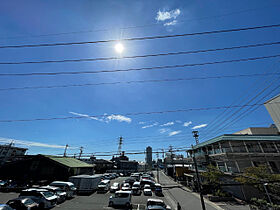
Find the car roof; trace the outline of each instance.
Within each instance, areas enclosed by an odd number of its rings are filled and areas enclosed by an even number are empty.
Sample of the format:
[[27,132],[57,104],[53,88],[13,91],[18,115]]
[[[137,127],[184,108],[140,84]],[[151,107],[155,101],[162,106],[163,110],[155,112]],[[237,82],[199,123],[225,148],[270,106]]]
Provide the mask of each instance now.
[[54,181],[49,185],[54,184],[61,184],[74,185],[72,182],[56,181]]
[[49,186],[44,186],[38,187],[42,189],[47,189],[48,191],[48,189],[52,190],[56,190],[61,189],[59,187],[51,186],[47,185]]
[[135,184],[139,184],[140,186],[140,182],[134,182],[133,186]]
[[116,191],[116,193],[122,193],[127,194],[131,194],[131,191]]
[[28,192],[33,191],[44,192],[48,192],[48,190],[47,189],[33,188],[28,188],[30,189],[23,190],[21,191]]
[[147,202],[160,202],[164,203],[164,201],[160,199],[149,198],[148,200],[147,198]]
[[155,186],[162,186],[158,183],[156,183]]
[[150,210],[154,210],[152,209],[157,210],[165,210],[167,209],[161,206],[155,205],[153,206],[148,206],[148,209]]

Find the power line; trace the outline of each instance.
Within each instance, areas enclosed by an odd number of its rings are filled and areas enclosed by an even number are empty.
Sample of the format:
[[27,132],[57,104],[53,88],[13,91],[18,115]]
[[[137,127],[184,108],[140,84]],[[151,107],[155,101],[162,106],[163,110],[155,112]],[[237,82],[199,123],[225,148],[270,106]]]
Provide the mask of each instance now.
[[268,25],[256,26],[239,28],[227,29],[215,30],[211,31],[207,31],[190,33],[179,34],[169,35],[164,35],[139,37],[120,39],[101,40],[95,41],[74,42],[49,43],[37,44],[12,45],[0,46],[0,49],[15,48],[24,48],[45,47],[62,46],[79,45],[92,44],[105,43],[123,41],[134,41],[149,40],[162,39],[169,38],[184,37],[188,36],[205,35],[223,33],[236,32],[252,30],[257,30],[261,29],[274,28],[280,27],[280,24],[271,24],[273,25]]
[[25,90],[48,89],[59,88],[80,87],[94,86],[109,85],[125,84],[142,83],[153,83],[166,82],[187,81],[196,80],[217,79],[231,78],[248,77],[268,76],[275,75],[280,75],[280,73],[265,73],[261,74],[248,74],[228,75],[213,76],[207,77],[195,77],[185,78],[165,79],[144,80],[124,81],[111,82],[95,83],[75,84],[56,85],[42,86],[34,86],[16,87],[4,88],[0,88],[0,91],[8,91]]
[[[125,30],[139,28],[151,27],[158,26],[162,26],[161,24],[155,23],[154,24],[150,24],[142,25],[131,26],[116,28],[110,28],[98,29],[84,30],[67,32],[53,33],[46,34],[32,35],[22,35],[10,37],[0,37],[0,39],[12,39],[27,38],[46,37],[52,36],[69,35],[73,34],[90,33],[100,32],[116,30]],[[274,8],[280,5],[276,4],[271,6],[258,8],[254,8],[243,10],[227,13],[219,15],[207,16],[198,18],[184,19],[180,21],[177,21],[177,23],[182,23],[192,21],[210,19],[222,17],[229,16],[237,14],[249,12],[259,10],[261,9],[262,10],[265,8],[269,8],[273,7]]]
[[0,62],[0,65],[9,65],[30,64],[34,64],[51,63],[55,63],[76,62],[86,62],[103,61],[114,60],[127,59],[144,58],[151,57],[168,56],[183,55],[200,53],[213,52],[229,50],[242,49],[268,46],[279,45],[280,43],[279,41],[275,42],[261,43],[247,45],[243,45],[228,47],[220,48],[208,49],[194,50],[188,51],[172,52],[153,54],[138,55],[132,56],[128,56],[118,57],[120,56],[110,57],[90,58],[71,59],[55,60],[49,60],[33,61],[13,62]]
[[106,73],[121,72],[138,71],[149,70],[162,69],[177,68],[188,67],[201,66],[208,65],[221,64],[239,62],[253,61],[267,59],[273,58],[280,57],[280,53],[275,55],[263,56],[258,57],[240,58],[242,59],[227,60],[210,62],[200,63],[187,64],[173,65],[159,66],[149,67],[135,68],[123,69],[109,70],[89,71],[82,71],[62,72],[42,72],[22,73],[1,73],[0,76],[44,76],[65,75],[72,75],[87,74]]
[[[202,111],[213,110],[229,108],[234,108],[256,106],[260,106],[264,104],[250,104],[252,105],[233,106],[219,106],[215,107],[195,108],[184,109],[172,110],[161,111],[145,112],[139,112],[122,114],[126,116],[146,115],[159,114],[172,113],[181,112],[198,111]],[[77,119],[88,118],[92,118],[105,117],[110,115],[91,115],[89,116],[75,116],[61,117],[41,118],[28,119],[10,120],[0,120],[0,123],[19,122],[23,122],[40,121],[59,120]]]

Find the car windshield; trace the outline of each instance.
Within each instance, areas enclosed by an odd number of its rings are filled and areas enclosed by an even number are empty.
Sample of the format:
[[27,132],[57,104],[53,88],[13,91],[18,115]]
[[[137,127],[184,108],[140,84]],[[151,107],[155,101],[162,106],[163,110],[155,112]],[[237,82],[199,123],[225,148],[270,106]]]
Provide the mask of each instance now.
[[157,201],[148,201],[147,204],[147,206],[163,206],[164,208],[165,204],[163,202]]
[[54,195],[52,192],[42,192],[45,197],[48,198]]
[[26,199],[24,202],[25,205],[30,205],[34,203],[35,202],[31,199]]
[[115,196],[115,197],[124,198],[129,197],[129,193],[117,193]]

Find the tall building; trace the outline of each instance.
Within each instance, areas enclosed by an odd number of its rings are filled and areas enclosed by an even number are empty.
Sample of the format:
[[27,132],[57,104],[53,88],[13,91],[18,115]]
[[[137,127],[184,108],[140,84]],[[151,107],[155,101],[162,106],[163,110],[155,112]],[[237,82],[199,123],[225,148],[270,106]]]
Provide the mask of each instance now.
[[280,94],[278,95],[264,103],[264,104],[270,115],[275,124],[278,129],[279,133],[280,131]]
[[148,166],[152,166],[152,147],[148,146],[146,149],[146,162]]

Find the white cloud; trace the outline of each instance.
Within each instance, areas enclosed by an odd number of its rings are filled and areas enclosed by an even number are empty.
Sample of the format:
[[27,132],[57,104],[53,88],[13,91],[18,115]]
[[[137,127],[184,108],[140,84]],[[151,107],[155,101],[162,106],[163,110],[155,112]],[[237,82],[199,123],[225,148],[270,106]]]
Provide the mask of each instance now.
[[165,126],[169,126],[174,125],[174,122],[168,122],[159,126],[161,126],[161,127]]
[[180,9],[174,9],[176,10],[164,11],[159,10],[157,13],[157,15],[155,19],[158,21],[163,21],[172,19],[176,19],[181,13]]
[[147,128],[150,128],[158,125],[160,123],[156,122],[155,123],[141,127],[144,129]]
[[188,122],[186,122],[182,125],[185,127],[187,127],[193,123],[190,121]]
[[141,124],[145,124],[145,122],[141,121],[137,124],[143,125]]
[[207,126],[209,124],[203,124],[199,125],[192,127],[192,129],[197,129],[202,128]]
[[[62,145],[47,144],[38,142],[37,142],[21,140],[11,139],[5,138],[1,138],[0,136],[0,142],[3,143],[9,143],[13,142],[14,144],[23,145],[31,147],[38,147],[53,148],[57,148],[62,149],[66,147]],[[68,147],[71,149],[78,149],[75,147]]]
[[177,120],[174,122],[178,123],[182,123],[182,121],[181,120]]
[[105,112],[104,116],[101,118],[93,117],[89,115],[85,114],[82,114],[74,112],[68,112],[71,114],[82,117],[94,120],[98,120],[97,121],[109,123],[111,121],[115,120],[120,122],[124,122],[131,123],[132,119],[128,117],[121,115],[115,115],[113,114],[108,116]]
[[131,123],[132,119],[128,117],[121,115],[109,115],[111,116],[107,116],[106,119],[106,120],[110,121],[115,120],[120,122],[124,122]]
[[178,20],[172,20],[174,21],[164,23],[164,26],[169,26],[176,25],[177,21]]
[[163,134],[170,131],[170,129],[166,128],[161,128],[163,129],[159,129],[159,131],[162,135]]
[[169,136],[173,136],[178,134],[182,132],[183,131],[179,130],[177,131],[173,131],[168,134]]
[[101,121],[101,119],[99,119],[96,117],[92,117],[86,114],[82,114],[74,112],[68,112],[71,114],[78,116],[87,118],[95,120]]

